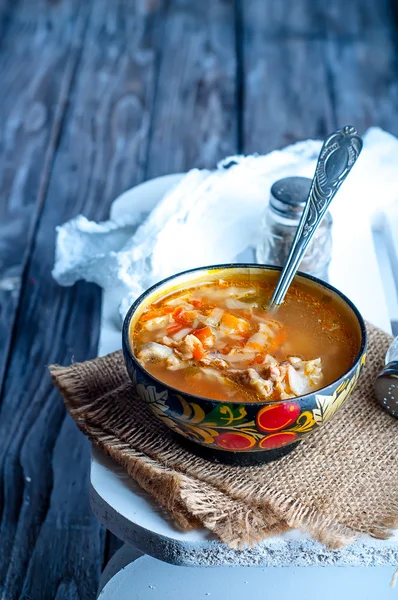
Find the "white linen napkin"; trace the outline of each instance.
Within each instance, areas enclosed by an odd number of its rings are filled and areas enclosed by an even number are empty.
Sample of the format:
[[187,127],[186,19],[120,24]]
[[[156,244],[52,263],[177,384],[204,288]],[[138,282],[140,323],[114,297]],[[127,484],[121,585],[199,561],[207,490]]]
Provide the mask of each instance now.
[[[60,285],[73,285],[79,278],[94,282],[106,289],[118,287],[123,298],[121,310],[122,317],[134,299],[150,286],[168,276],[189,268],[236,261],[237,257],[248,248],[254,248],[260,241],[263,233],[262,220],[272,183],[282,177],[297,175],[312,177],[322,142],[308,140],[265,155],[239,156],[228,157],[219,163],[214,171],[192,169],[161,199],[144,219],[145,207],[102,223],[93,222],[80,215],[57,228],[56,252],[53,276]],[[355,244],[355,232],[365,225],[375,211],[398,201],[398,139],[378,128],[370,128],[364,136],[364,148],[357,163],[331,205],[334,238],[345,242],[334,245],[334,253],[330,269],[335,283],[338,272],[333,273],[334,265],[342,265],[340,253],[349,253],[351,244]]]

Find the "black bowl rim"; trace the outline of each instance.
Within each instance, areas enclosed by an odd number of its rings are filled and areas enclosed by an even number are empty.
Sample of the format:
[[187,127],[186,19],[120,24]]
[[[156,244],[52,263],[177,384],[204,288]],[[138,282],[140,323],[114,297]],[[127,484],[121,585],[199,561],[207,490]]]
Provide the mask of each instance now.
[[[143,367],[134,354],[130,342],[129,333],[131,320],[136,310],[142,303],[148,295],[164,284],[180,276],[201,271],[211,270],[226,269],[253,268],[263,270],[281,271],[282,267],[252,263],[228,263],[198,267],[180,272],[163,279],[150,287],[139,296],[131,306],[126,314],[123,324],[122,333],[122,339],[124,348],[135,365],[151,379],[155,382],[165,387],[174,393],[183,395],[194,401],[208,401],[222,403],[226,403],[227,401],[208,398],[202,396],[198,396],[172,386],[155,377]],[[352,301],[339,290],[330,284],[320,279],[309,274],[297,271],[297,275],[314,282],[330,290],[336,294],[351,308],[357,319],[360,327],[362,338],[360,348],[350,368],[345,371],[341,376],[326,386],[310,393],[289,399],[292,401],[299,402],[310,397],[315,393],[321,394],[323,390],[325,390],[342,380],[356,368],[367,347],[367,333],[364,319]],[[258,407],[263,405],[278,404],[283,400],[246,402],[244,404],[249,406]]]

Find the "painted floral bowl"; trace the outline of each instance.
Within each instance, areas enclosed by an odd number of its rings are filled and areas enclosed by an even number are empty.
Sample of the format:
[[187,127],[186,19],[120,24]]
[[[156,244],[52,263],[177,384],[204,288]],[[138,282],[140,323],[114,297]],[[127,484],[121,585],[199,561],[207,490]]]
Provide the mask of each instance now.
[[200,281],[226,277],[240,274],[244,277],[259,275],[259,271],[279,271],[277,266],[235,264],[201,268],[187,271],[166,279],[150,288],[138,298],[128,311],[123,326],[123,352],[128,373],[136,388],[138,394],[149,406],[162,423],[171,429],[188,449],[208,459],[231,464],[250,465],[270,461],[281,457],[293,450],[302,439],[317,430],[333,417],[350,395],[358,380],[366,355],[366,331],[364,322],[358,310],[341,292],[324,282],[306,274],[298,273],[296,277],[334,297],[349,314],[358,344],[359,351],[351,367],[334,382],[312,393],[286,400],[248,402],[242,403],[210,399],[181,391],[157,379],[138,362],[130,343],[130,334],[144,309],[169,291],[177,291]]

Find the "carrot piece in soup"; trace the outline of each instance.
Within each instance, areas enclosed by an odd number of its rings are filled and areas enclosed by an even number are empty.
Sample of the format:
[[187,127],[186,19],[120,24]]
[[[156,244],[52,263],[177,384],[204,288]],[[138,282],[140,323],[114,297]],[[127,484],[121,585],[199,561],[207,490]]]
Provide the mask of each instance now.
[[267,353],[271,353],[278,349],[282,344],[285,340],[288,334],[284,331],[282,332],[276,336],[271,345],[267,348]]
[[254,364],[262,364],[264,360],[265,356],[265,353],[260,353],[256,355],[252,362]]
[[236,332],[247,332],[250,328],[250,323],[244,320],[229,313],[225,313],[222,315],[221,322],[222,324],[229,329]]
[[252,340],[253,341],[249,341],[245,346],[245,348],[251,349],[256,351],[259,352],[263,351],[264,349],[263,345],[260,343],[256,341]]
[[206,326],[199,329],[193,330],[192,334],[201,341],[203,345],[207,346],[211,346],[213,344],[215,337],[210,328],[210,327]]
[[166,330],[167,334],[169,335],[173,335],[176,333],[177,333],[182,330],[184,326],[179,323],[175,323],[175,324],[169,326]]
[[149,311],[143,314],[140,319],[142,322],[146,322],[147,321],[158,317],[162,315],[161,314],[159,311],[160,310],[149,310]]
[[161,308],[157,308],[151,309],[146,312],[140,317],[140,321],[143,322],[166,315],[172,313],[174,309],[170,307],[163,307]]
[[192,353],[194,360],[198,361],[202,359],[204,357],[205,353],[203,347],[203,346],[198,344],[198,345],[195,346]]
[[183,325],[192,325],[193,322],[197,316],[197,314],[193,311],[186,311],[183,307],[179,307],[173,311],[172,316],[174,320],[175,321]]
[[193,299],[192,298],[191,303],[195,308],[199,309],[201,308],[203,303],[201,299]]

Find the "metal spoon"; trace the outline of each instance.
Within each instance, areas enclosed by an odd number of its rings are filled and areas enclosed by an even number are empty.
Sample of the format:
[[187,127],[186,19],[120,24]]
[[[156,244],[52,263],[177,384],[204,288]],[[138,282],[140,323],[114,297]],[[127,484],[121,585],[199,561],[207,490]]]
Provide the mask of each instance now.
[[307,247],[327,210],[332,200],[358,158],[363,146],[362,140],[353,126],[345,126],[344,128],[335,132],[326,138],[321,150],[309,194],[288,256],[270,302],[269,310],[282,304],[286,293],[296,273]]

